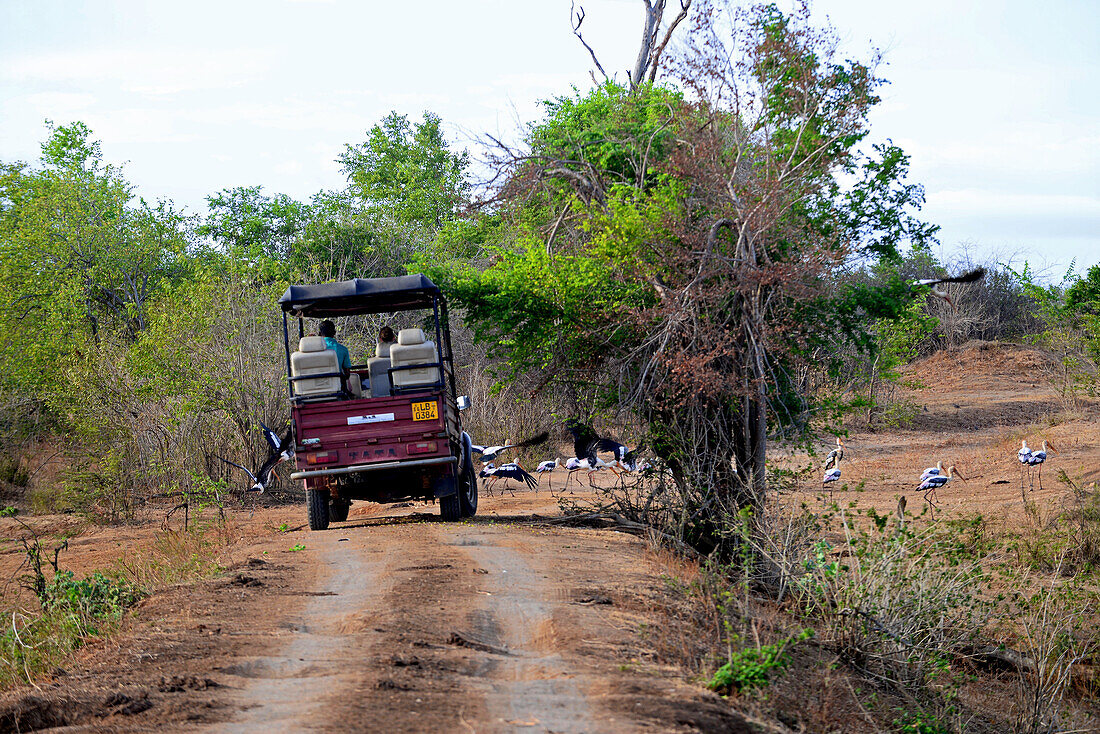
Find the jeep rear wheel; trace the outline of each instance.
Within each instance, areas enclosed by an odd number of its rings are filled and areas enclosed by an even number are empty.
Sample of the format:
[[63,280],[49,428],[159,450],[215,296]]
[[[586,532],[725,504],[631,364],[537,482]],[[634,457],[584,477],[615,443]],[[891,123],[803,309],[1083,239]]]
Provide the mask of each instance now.
[[329,520],[336,522],[343,522],[347,520],[351,504],[350,500],[339,498],[334,498],[331,502],[329,508]]
[[439,499],[440,508],[440,515],[442,520],[448,522],[454,522],[461,519],[461,508],[460,491],[453,494]]
[[327,489],[307,489],[307,512],[309,524],[311,530],[323,530],[328,528],[329,524],[329,514],[328,507],[330,494]]
[[472,517],[476,514],[478,502],[478,492],[477,477],[473,467],[472,459],[468,458],[466,464],[466,469],[458,484],[458,495],[460,503],[460,513],[462,517]]

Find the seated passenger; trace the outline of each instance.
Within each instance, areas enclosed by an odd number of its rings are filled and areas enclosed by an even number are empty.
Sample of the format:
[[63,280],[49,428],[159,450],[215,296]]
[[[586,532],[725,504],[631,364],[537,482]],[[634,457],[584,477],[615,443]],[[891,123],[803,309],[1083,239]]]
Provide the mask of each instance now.
[[349,350],[335,339],[336,331],[335,325],[331,320],[327,320],[322,321],[319,327],[319,335],[325,338],[326,347],[336,352],[340,369],[346,379],[350,373],[351,366]]
[[389,357],[389,347],[397,343],[397,338],[392,328],[387,325],[380,328],[377,344],[377,348],[375,356],[382,357]]

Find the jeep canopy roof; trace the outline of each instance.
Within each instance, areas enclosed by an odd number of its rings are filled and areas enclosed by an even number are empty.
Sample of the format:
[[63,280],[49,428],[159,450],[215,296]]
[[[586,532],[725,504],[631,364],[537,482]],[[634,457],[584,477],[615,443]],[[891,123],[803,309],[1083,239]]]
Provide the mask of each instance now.
[[366,279],[358,278],[346,281],[309,285],[290,285],[278,301],[284,312],[308,318],[327,318],[358,314],[400,311],[432,307],[433,301],[441,295],[440,289],[421,273],[407,276]]

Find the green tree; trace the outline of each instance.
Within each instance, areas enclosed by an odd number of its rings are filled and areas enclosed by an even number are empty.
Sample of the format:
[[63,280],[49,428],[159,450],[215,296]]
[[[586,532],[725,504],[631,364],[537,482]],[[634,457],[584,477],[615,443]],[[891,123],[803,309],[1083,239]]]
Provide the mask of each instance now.
[[[909,302],[908,286],[898,278],[883,288],[837,285],[837,276],[853,261],[897,257],[899,245],[924,242],[935,233],[912,214],[921,202],[921,190],[904,182],[907,159],[892,146],[862,158],[855,148],[867,133],[867,117],[880,82],[869,65],[832,58],[828,35],[810,25],[807,14],[786,16],[770,5],[753,8],[738,34],[706,33],[709,4],[703,3],[701,20],[678,58],[681,84],[691,97],[644,84],[631,91],[606,86],[549,104],[547,120],[531,129],[526,150],[505,166],[501,213],[507,224],[483,272],[468,263],[428,266],[466,309],[476,332],[517,372],[539,370],[548,380],[598,386],[599,401],[577,409],[630,409],[647,427],[649,444],[672,468],[678,505],[668,523],[706,552],[728,543],[726,530],[744,507],[759,509],[766,491],[764,470],[768,436],[804,427],[812,401],[798,378],[817,350],[871,349],[875,319],[897,318]],[[730,50],[723,39],[733,36],[742,46]]]
[[377,218],[398,225],[415,225],[436,229],[453,217],[464,202],[468,189],[465,174],[469,158],[465,152],[458,154],[451,152],[442,134],[441,119],[432,113],[424,113],[421,123],[410,123],[407,116],[392,112],[370,129],[364,142],[357,145],[348,144],[338,159],[349,182],[349,192],[359,200],[363,207]]
[[150,204],[135,197],[119,169],[104,163],[99,143],[93,140],[87,127],[80,122],[65,126],[49,125],[50,135],[43,145],[39,169],[19,164],[5,164],[0,182],[0,315],[8,339],[0,352],[0,361],[7,384],[37,394],[62,381],[65,366],[107,335],[120,334],[132,340],[146,327],[149,302],[165,280],[171,278],[189,246],[185,218],[168,203]]

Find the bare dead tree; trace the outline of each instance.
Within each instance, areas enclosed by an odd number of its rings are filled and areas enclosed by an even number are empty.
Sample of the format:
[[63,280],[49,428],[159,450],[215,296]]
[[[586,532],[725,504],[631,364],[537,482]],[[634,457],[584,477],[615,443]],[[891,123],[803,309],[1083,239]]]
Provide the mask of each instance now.
[[[676,29],[688,16],[692,0],[679,0],[680,9],[677,15],[661,31],[668,0],[642,0],[645,10],[642,35],[637,56],[632,69],[628,69],[628,82],[630,90],[635,90],[645,81],[653,83],[660,67],[661,59]],[[571,4],[571,24],[574,34],[589,53],[593,62],[605,81],[611,79],[598,59],[596,52],[584,39],[580,31],[585,15],[584,9]],[[594,72],[590,72],[594,83],[599,83]]]

